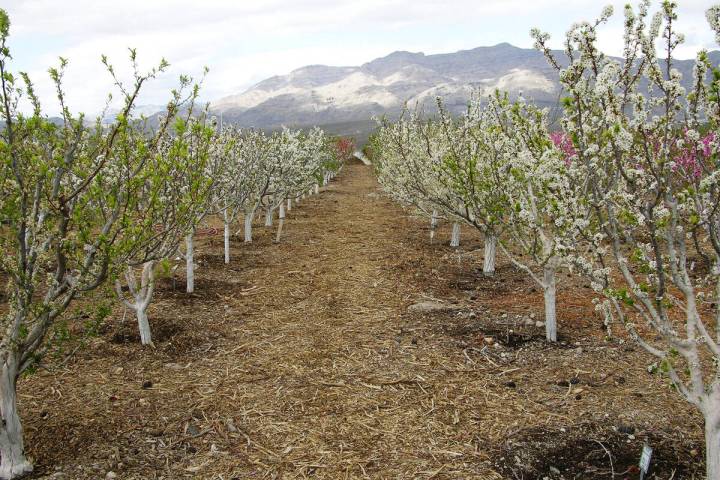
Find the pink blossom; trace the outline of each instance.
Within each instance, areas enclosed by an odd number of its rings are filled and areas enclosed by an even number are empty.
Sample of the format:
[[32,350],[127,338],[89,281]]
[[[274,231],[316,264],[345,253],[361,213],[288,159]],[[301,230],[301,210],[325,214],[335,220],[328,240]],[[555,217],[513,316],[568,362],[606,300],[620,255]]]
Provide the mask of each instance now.
[[700,140],[700,144],[697,144],[688,138],[686,134],[682,140],[682,146],[678,148],[678,153],[675,159],[676,165],[674,169],[676,171],[680,169],[687,176],[693,180],[699,179],[702,175],[704,162],[705,163],[713,153],[713,143],[715,139],[715,134],[711,132]]
[[565,158],[565,163],[569,166],[572,160],[577,154],[577,152],[574,147],[572,140],[568,135],[563,132],[558,131],[550,133],[550,138],[555,146],[564,154]]

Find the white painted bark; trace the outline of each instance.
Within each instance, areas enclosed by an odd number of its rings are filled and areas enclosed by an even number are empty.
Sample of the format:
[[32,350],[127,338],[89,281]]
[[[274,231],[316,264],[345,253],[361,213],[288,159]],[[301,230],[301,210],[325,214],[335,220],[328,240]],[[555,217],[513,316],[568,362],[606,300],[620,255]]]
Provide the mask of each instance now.
[[186,275],[187,279],[186,284],[186,289],[187,293],[194,293],[194,245],[193,238],[194,230],[186,236]]
[[553,342],[557,342],[556,301],[556,270],[554,266],[550,265],[545,265],[543,273],[544,305],[545,305],[545,318],[546,340]]
[[227,211],[223,211],[224,229],[224,260],[225,264],[230,264],[230,225],[228,216]]
[[244,243],[252,243],[252,224],[253,220],[254,212],[246,212],[244,219]]
[[486,234],[485,238],[484,257],[483,274],[486,276],[490,276],[494,275],[495,271],[496,251],[497,242],[497,238],[492,235]]
[[133,268],[128,265],[125,275],[129,293],[134,301],[128,301],[123,294],[120,282],[116,281],[115,288],[118,296],[125,306],[134,311],[136,315],[142,345],[153,345],[147,311],[149,305],[152,299],[154,288],[154,261],[144,263],[141,275],[141,281],[138,287]]
[[273,224],[273,210],[272,206],[268,205],[266,209],[265,220],[265,226],[270,228]]
[[287,211],[291,211],[292,209],[292,200],[293,199],[289,198],[287,200]]
[[709,395],[705,397],[704,416],[705,423],[706,463],[706,477],[708,480],[713,479],[720,479],[720,401],[714,396]]
[[314,192],[316,195],[319,194],[319,188],[320,188],[319,184],[315,184],[314,191]]
[[431,243],[433,242],[438,224],[438,214],[437,210],[433,210],[431,215],[430,226],[430,239]]
[[450,245],[452,247],[459,247],[460,243],[460,224],[456,222],[454,222],[452,228],[452,233]]
[[0,413],[2,420],[0,427],[0,478],[9,480],[17,478],[33,471],[33,467],[25,455],[23,431],[17,407],[16,383],[18,374],[18,360],[14,353],[10,352],[3,363],[0,373]]
[[281,203],[281,204],[279,208],[279,217],[277,233],[276,235],[275,242],[278,243],[280,242],[281,234],[283,227],[286,215],[285,212],[284,204]]

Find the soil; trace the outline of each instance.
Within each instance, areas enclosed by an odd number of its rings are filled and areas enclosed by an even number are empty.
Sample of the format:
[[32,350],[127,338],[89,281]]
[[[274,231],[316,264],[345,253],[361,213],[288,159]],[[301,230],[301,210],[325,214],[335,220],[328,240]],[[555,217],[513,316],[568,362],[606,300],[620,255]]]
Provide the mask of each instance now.
[[[636,466],[644,443],[654,448],[652,479],[701,479],[703,468],[702,418],[647,367],[654,361],[617,331],[608,339],[587,286],[568,277],[558,288],[559,344],[546,344],[542,325],[542,293],[526,275],[500,260],[495,277],[482,276],[482,237],[464,226],[459,250],[447,247],[451,225],[443,224],[431,245],[427,222],[413,217],[382,195],[368,167],[351,163],[332,184],[290,210],[280,243],[273,243],[275,230],[257,223],[252,245],[233,236],[231,264],[223,264],[221,230],[211,228],[197,241],[196,293],[185,294],[182,267],[159,283],[149,314],[156,348],[141,348],[133,316],[115,302],[112,314],[99,326],[99,335],[80,338],[92,307],[113,298],[103,291],[79,303],[68,324],[69,340],[57,343],[38,371],[21,380],[19,390],[27,447],[36,464],[35,478],[99,479],[112,472],[120,479],[372,478],[583,479],[640,478]],[[425,314],[408,312],[409,305],[432,300],[460,307],[451,311]]]

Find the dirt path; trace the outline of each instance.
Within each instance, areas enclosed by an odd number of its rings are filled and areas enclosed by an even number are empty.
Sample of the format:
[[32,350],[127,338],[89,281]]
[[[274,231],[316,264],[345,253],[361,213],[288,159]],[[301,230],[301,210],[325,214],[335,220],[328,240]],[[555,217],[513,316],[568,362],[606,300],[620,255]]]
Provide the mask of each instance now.
[[[121,323],[123,312],[119,309],[102,335],[68,358],[66,349],[43,371],[24,382],[20,393],[31,453],[38,459],[38,473],[59,478],[102,478],[111,470],[120,478],[211,478],[224,480],[254,478],[506,478],[495,471],[505,440],[520,431],[529,436],[589,422],[600,429],[625,420],[636,426],[658,425],[692,438],[682,448],[692,448],[698,435],[669,412],[687,409],[671,399],[672,408],[646,409],[642,399],[628,399],[622,410],[612,408],[613,401],[634,391],[663,390],[662,383],[642,377],[644,357],[634,353],[593,350],[591,337],[579,335],[563,349],[547,347],[530,332],[526,348],[488,350],[475,317],[479,310],[489,319],[500,312],[540,312],[532,286],[515,274],[484,284],[475,276],[477,235],[464,235],[465,254],[440,245],[428,246],[426,232],[381,194],[368,167],[352,164],[330,186],[290,211],[282,243],[271,244],[272,231],[257,226],[257,237],[251,246],[234,241],[232,265],[222,266],[221,239],[214,237],[201,242],[196,295],[187,295],[165,280],[150,313],[158,349],[144,352],[137,343],[132,322]],[[441,296],[445,300],[475,307],[469,311],[425,317],[407,313],[407,306],[426,297]],[[595,366],[600,355],[608,369]],[[561,379],[579,379],[569,387]]]

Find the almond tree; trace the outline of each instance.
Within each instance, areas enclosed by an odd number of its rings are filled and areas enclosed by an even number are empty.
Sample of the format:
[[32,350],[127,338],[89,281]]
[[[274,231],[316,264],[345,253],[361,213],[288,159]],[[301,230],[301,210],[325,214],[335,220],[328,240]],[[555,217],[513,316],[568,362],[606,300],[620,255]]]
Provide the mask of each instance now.
[[411,113],[405,112],[398,121],[390,123],[386,118],[382,120],[380,129],[373,140],[374,166],[380,183],[388,194],[400,203],[410,206],[430,218],[432,242],[440,218],[449,218],[455,222],[463,218],[462,200],[451,186],[452,179],[444,171],[444,159],[450,147],[439,123],[424,119],[416,112]]
[[[179,243],[193,227],[199,213],[205,210],[206,199],[214,182],[205,175],[209,155],[188,155],[191,143],[188,138],[195,136],[206,137],[213,130],[198,122],[190,121],[193,108],[189,108],[185,118],[175,119],[173,135],[163,133],[165,129],[158,130],[151,138],[147,137],[145,128],[138,129],[133,133],[136,152],[147,148],[148,144],[158,143],[160,148],[146,150],[154,155],[149,161],[156,173],[136,192],[135,213],[134,217],[142,220],[142,227],[155,232],[149,236],[136,257],[130,258],[123,274],[127,284],[129,299],[124,295],[119,277],[115,282],[116,293],[126,307],[135,312],[142,345],[153,345],[147,312],[154,290],[156,262],[167,258],[177,251]],[[139,284],[135,272],[137,266],[142,266]],[[191,96],[190,103],[194,103],[196,92]]]
[[194,274],[195,270],[194,253],[194,235],[197,227],[207,215],[212,214],[212,208],[210,192],[206,188],[211,188],[213,180],[222,175],[227,147],[224,143],[220,142],[213,133],[216,126],[214,121],[209,122],[212,128],[208,128],[207,111],[202,112],[196,119],[191,109],[187,121],[178,123],[179,130],[176,134],[179,139],[171,144],[171,150],[178,151],[172,155],[179,155],[185,157],[191,168],[180,170],[183,175],[180,179],[183,191],[191,193],[194,197],[192,203],[192,221],[185,237],[186,283],[186,293],[194,293]]
[[[545,53],[568,94],[562,123],[577,153],[576,165],[589,180],[588,200],[593,212],[593,229],[587,233],[595,254],[579,258],[578,264],[594,278],[593,287],[606,298],[599,306],[609,317],[619,319],[637,342],[657,359],[677,391],[704,415],[705,427],[707,479],[720,479],[720,148],[717,135],[720,127],[720,68],[711,64],[705,50],[698,53],[690,93],[680,85],[681,75],[673,66],[673,53],[684,38],[675,31],[676,3],[665,0],[660,11],[648,24],[649,1],[642,1],[637,13],[628,5],[625,10],[624,57],[622,62],[604,55],[597,46],[597,30],[613,13],[608,7],[597,22],[576,24],[567,34],[564,51],[570,66],[562,68],[547,46],[548,35],[533,30],[537,47]],[[706,16],[720,44],[720,4],[709,9]],[[663,44],[662,58],[657,58],[656,43]]]
[[442,102],[438,100],[439,114],[442,127],[441,132],[447,146],[442,165],[442,172],[447,178],[446,182],[459,198],[456,214],[463,221],[483,233],[485,240],[483,274],[491,277],[495,271],[497,240],[501,234],[506,221],[506,190],[500,177],[508,167],[508,156],[499,148],[503,143],[497,143],[497,128],[490,111],[480,97],[475,94],[471,99],[467,112],[456,120],[450,117]]
[[[9,278],[8,311],[0,317],[2,336],[0,342],[0,478],[15,479],[31,471],[32,465],[24,453],[23,431],[17,408],[16,384],[20,375],[45,352],[47,332],[75,298],[98,287],[118,267],[140,257],[155,233],[150,226],[156,221],[148,216],[137,216],[139,192],[151,185],[163,186],[153,162],[158,145],[150,141],[140,148],[134,142],[134,126],[130,119],[133,106],[143,85],[168,65],[164,62],[146,74],[140,74],[135,64],[135,51],[130,52],[135,70],[134,81],[128,89],[118,84],[124,106],[113,124],[106,128],[98,121],[89,127],[82,115],[74,116],[66,104],[61,81],[66,60],[61,60],[60,69],[50,69],[61,109],[62,123],[56,126],[44,116],[30,80],[26,74],[15,75],[8,71],[10,52],[7,45],[10,23],[6,13],[0,9],[0,118],[5,126],[0,133],[0,268]],[[17,109],[21,99],[28,100],[33,110],[26,114]],[[176,104],[170,103],[168,119],[175,117]]]
[[495,200],[505,214],[503,232],[499,247],[512,264],[524,271],[543,289],[544,297],[546,339],[553,342],[557,340],[556,297],[557,273],[575,255],[580,233],[588,228],[587,202],[584,197],[588,177],[573,166],[562,150],[556,147],[547,129],[547,112],[522,101],[512,104],[505,95],[496,94],[489,102],[487,108],[490,120],[490,130],[495,138],[494,147],[503,160],[494,166],[501,166],[489,175],[495,184],[491,190],[503,193]]
[[224,240],[224,264],[230,264],[230,247],[231,227],[239,215],[242,203],[247,192],[241,180],[244,166],[240,152],[240,141],[238,131],[232,127],[224,127],[217,132],[213,139],[210,154],[215,171],[213,175],[213,184],[209,201],[213,212],[219,213],[222,217],[224,228],[223,236]]

